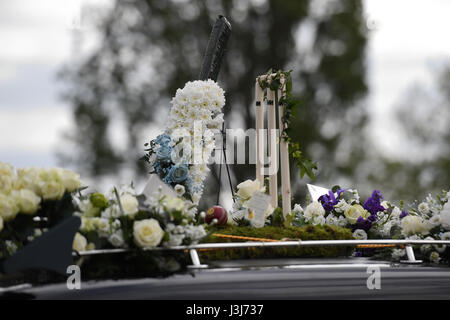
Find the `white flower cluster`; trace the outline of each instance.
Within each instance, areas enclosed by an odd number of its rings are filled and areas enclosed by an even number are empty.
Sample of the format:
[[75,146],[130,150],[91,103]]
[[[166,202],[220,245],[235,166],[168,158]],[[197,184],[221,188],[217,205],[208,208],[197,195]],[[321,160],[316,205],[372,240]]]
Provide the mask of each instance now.
[[[194,226],[193,224],[197,210],[193,203],[177,197],[169,197],[161,194],[155,197],[146,199],[141,204],[135,191],[132,187],[123,186],[120,188],[112,191],[106,196],[100,193],[93,193],[86,197],[78,198],[74,200],[79,210],[76,214],[82,218],[82,224],[79,230],[84,234],[94,233],[100,238],[106,239],[114,248],[127,248],[132,243],[127,243],[126,239],[133,239],[133,243],[140,248],[152,248],[161,244],[166,246],[179,245],[184,241],[190,244],[198,241],[207,234],[202,226]],[[80,233],[74,241],[74,249],[90,250],[94,248],[93,243],[91,243]],[[166,224],[164,229],[160,222],[166,219],[173,221]],[[133,226],[132,230],[123,227],[124,223]],[[145,218],[137,217],[138,212]],[[129,231],[133,234],[124,234]],[[168,240],[163,240],[166,236]]]
[[186,83],[183,89],[178,89],[175,96],[171,101],[172,106],[168,123],[167,130],[172,140],[171,144],[183,149],[183,158],[182,160],[189,163],[189,177],[191,182],[189,185],[190,193],[195,204],[198,203],[203,192],[203,183],[210,170],[207,165],[209,163],[211,154],[215,147],[214,136],[221,128],[224,120],[222,110],[225,104],[224,90],[220,88],[217,83],[210,79],[205,81],[198,80]]
[[[248,203],[252,196],[257,192],[265,193],[266,189],[258,180],[247,180],[237,185],[237,191],[235,195],[235,200],[232,211],[231,215],[231,219],[228,219],[228,222],[232,224],[235,220],[239,220],[244,218],[249,221],[252,226],[259,227],[263,227],[263,225],[258,224],[256,221],[255,216],[249,208]],[[274,208],[269,204],[265,214],[266,219],[271,215],[274,210]]]
[[11,165],[0,162],[0,232],[3,227],[3,222],[8,222],[13,220],[19,213],[32,215],[36,213],[40,207],[41,202],[49,200],[60,200],[66,192],[72,192],[81,186],[80,176],[72,171],[58,168],[45,169],[37,168],[25,168],[16,170]]

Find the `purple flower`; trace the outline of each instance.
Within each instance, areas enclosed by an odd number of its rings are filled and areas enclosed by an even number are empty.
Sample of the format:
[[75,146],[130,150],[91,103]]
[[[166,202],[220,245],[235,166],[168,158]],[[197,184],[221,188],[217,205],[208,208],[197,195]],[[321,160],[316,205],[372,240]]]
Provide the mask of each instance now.
[[400,219],[402,219],[410,214],[406,211],[402,211],[400,215]]
[[368,198],[365,202],[363,206],[364,208],[372,214],[375,215],[380,211],[384,211],[385,209],[381,204],[381,199],[382,201],[383,197],[380,191],[376,190],[374,190],[371,197]]
[[363,255],[361,251],[358,251],[354,253],[354,257],[362,257]]
[[361,229],[367,232],[372,226],[372,222],[369,218],[367,219],[362,218],[364,217],[359,217],[356,222],[352,229],[354,230],[352,231],[358,230],[356,229]]
[[339,189],[337,192],[337,199],[335,196],[333,192],[331,191],[328,192],[328,194],[325,194],[319,197],[319,201],[322,205],[324,209],[328,212],[332,211],[333,210],[335,205],[339,202],[340,195],[347,189]]

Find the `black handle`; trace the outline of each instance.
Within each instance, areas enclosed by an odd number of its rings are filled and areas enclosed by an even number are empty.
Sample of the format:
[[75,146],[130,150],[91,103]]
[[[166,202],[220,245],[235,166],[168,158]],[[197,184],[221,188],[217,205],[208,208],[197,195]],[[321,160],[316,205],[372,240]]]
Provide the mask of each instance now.
[[202,64],[201,70],[199,76],[199,80],[204,80],[211,79],[215,81],[217,80],[220,69],[221,63],[225,53],[226,47],[229,37],[231,33],[231,25],[225,17],[220,15],[216,21],[213,27],[208,43],[207,47]]

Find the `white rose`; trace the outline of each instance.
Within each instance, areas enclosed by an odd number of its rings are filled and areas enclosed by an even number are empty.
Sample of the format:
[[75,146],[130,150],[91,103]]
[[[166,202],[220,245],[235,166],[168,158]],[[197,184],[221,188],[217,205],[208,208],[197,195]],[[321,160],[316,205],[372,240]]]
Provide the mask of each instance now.
[[17,199],[21,213],[28,214],[33,214],[38,210],[41,199],[41,198],[37,196],[34,192],[28,189],[23,189],[19,191],[18,192],[18,199]]
[[361,206],[362,205],[356,204],[347,208],[344,213],[345,217],[346,217],[348,222],[352,225],[356,223],[359,217],[361,217],[365,219],[369,217],[370,213]]
[[254,181],[251,180],[247,180],[237,185],[238,192],[237,193],[238,196],[245,200],[249,199],[253,194],[255,192],[260,190],[261,186],[258,180],[254,180]]
[[14,167],[11,165],[6,163],[0,162],[0,176],[10,176],[14,175]]
[[87,246],[87,241],[85,237],[79,233],[76,233],[73,243],[73,250],[78,251],[76,252],[85,251]]
[[405,236],[407,236],[420,233],[424,235],[428,233],[429,229],[429,225],[423,221],[423,220],[416,216],[415,216],[410,215],[403,218],[401,223],[402,231]]
[[144,219],[146,220],[135,221],[133,227],[133,231],[134,241],[137,246],[143,248],[149,248],[156,247],[161,241],[164,235],[164,232],[160,226],[157,220],[153,219]]
[[68,192],[73,192],[81,186],[80,175],[72,171],[68,170],[63,170],[61,173],[61,180],[63,185],[67,191]]
[[312,219],[317,216],[324,216],[325,212],[325,211],[323,207],[319,202],[315,201],[308,205],[304,212],[304,215],[307,221]]
[[59,182],[54,180],[49,180],[51,181],[41,181],[39,185],[41,194],[43,199],[46,200],[60,200],[64,194],[65,190],[64,186]]
[[120,198],[123,210],[124,210],[125,215],[127,215],[132,216],[138,212],[138,202],[137,198],[131,195],[127,194],[124,195],[120,197]]
[[13,178],[13,176],[1,176],[0,174],[0,191],[5,193],[9,193],[15,184],[16,179]]
[[353,233],[353,237],[358,240],[367,240],[367,234],[364,230],[360,229],[356,229]]
[[0,217],[2,217],[5,222],[7,222],[13,220],[19,212],[19,207],[17,204],[16,197],[12,196],[8,196],[2,193],[0,193]]

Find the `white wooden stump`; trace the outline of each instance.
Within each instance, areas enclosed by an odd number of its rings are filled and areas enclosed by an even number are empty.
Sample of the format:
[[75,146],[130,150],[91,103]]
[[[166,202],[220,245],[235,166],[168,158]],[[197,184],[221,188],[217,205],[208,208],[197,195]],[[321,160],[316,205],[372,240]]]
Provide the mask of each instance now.
[[[256,77],[255,92],[256,114],[256,179],[263,184],[265,175],[269,175],[269,191],[271,199],[271,204],[274,208],[278,207],[278,167],[281,171],[281,184],[282,206],[284,216],[291,212],[291,197],[288,143],[280,136],[284,126],[282,119],[285,107],[275,102],[275,92],[266,88],[267,129],[268,163],[268,171],[265,170],[264,162],[265,154],[264,123],[264,105],[263,101],[264,93],[263,89],[259,86],[259,80],[265,80],[267,75]],[[284,76],[281,76],[282,89],[278,90],[278,101],[285,95],[286,91]],[[279,136],[277,133],[277,113],[278,115],[278,124]],[[278,110],[275,109],[278,104]]]

